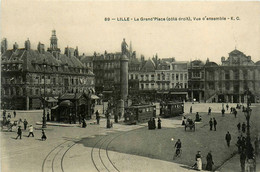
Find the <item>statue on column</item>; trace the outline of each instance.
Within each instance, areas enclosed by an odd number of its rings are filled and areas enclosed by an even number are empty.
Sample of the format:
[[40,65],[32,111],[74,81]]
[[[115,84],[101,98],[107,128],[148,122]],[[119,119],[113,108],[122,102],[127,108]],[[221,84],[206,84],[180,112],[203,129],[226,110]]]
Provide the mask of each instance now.
[[125,38],[124,38],[122,43],[121,46],[122,55],[126,54],[124,55],[126,55],[128,51],[127,49],[128,45],[125,41]]

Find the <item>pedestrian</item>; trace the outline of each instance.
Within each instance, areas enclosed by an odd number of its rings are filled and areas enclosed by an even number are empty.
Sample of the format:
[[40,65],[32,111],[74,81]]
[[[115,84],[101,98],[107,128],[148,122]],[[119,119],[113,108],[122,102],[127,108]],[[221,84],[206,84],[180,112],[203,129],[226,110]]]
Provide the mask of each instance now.
[[211,115],[211,108],[209,107],[208,111],[208,115]]
[[227,112],[229,108],[229,107],[228,103],[226,106]]
[[214,129],[216,132],[216,128],[217,122],[215,118],[213,118]]
[[3,113],[3,117],[6,117],[6,110],[4,110]]
[[47,115],[47,121],[50,121],[50,115],[48,110]]
[[69,124],[71,124],[72,120],[72,114],[70,112],[69,117]]
[[182,116],[182,125],[185,125],[185,121],[186,117],[184,116]]
[[246,148],[246,142],[245,137],[242,137],[241,144],[241,152],[243,152]]
[[18,121],[18,126],[22,126],[23,121],[22,121],[21,117]]
[[238,131],[240,132],[241,125],[240,121],[237,125]]
[[98,109],[96,112],[96,117],[97,123],[99,126],[100,117]]
[[202,120],[201,117],[198,112],[196,112],[196,116],[195,120],[196,122],[200,122]]
[[213,159],[211,152],[212,151],[210,151],[207,156],[206,159],[207,159],[206,170],[211,171],[212,171],[213,167],[214,164]]
[[161,121],[159,117],[158,118],[158,129],[161,129]]
[[11,119],[11,117],[10,113],[8,113],[7,118]]
[[225,114],[225,109],[224,108],[221,110],[222,116],[223,118]]
[[231,107],[230,110],[230,115],[233,111],[233,107]]
[[241,153],[242,149],[242,142],[241,137],[238,137],[238,139],[236,145],[238,148],[238,153]]
[[26,119],[25,118],[23,123],[24,125],[24,130],[28,129],[27,128],[28,123]]
[[228,131],[225,138],[226,140],[228,148],[229,147],[230,147],[231,136],[229,132]]
[[82,126],[82,128],[86,128],[87,124],[86,125],[86,121],[83,117]]
[[235,108],[234,113],[235,119],[237,115],[237,110]]
[[254,143],[255,147],[255,154],[258,155],[259,151],[258,153],[259,149],[259,141],[257,136],[256,135]]
[[28,137],[30,137],[31,134],[33,138],[34,137],[33,128],[33,126],[31,124],[29,128],[29,133]]
[[114,119],[115,123],[118,123],[118,116],[115,112]]
[[245,165],[246,155],[244,151],[242,151],[240,155],[241,171],[244,172],[245,172]]
[[192,105],[190,108],[190,113],[192,113]]
[[18,128],[17,134],[18,134],[16,138],[17,140],[19,136],[21,140],[22,132],[20,125]]
[[209,122],[210,128],[210,130],[212,130],[213,124],[212,117]]
[[200,153],[200,151],[197,152],[199,153],[197,153],[195,158],[196,162],[192,167],[192,168],[196,168],[198,171],[202,170],[202,158],[201,160],[202,157]]
[[152,128],[152,118],[150,118],[150,120],[148,122],[148,129],[151,130]]
[[154,117],[152,121],[153,127],[153,129],[156,129],[156,124],[155,119]]
[[246,126],[245,122],[243,122],[242,127],[242,131],[244,134],[246,130]]
[[16,112],[15,109],[13,113],[15,119],[16,116]]
[[47,139],[46,134],[45,136],[45,132],[46,131],[42,130],[42,135],[41,140],[44,141]]

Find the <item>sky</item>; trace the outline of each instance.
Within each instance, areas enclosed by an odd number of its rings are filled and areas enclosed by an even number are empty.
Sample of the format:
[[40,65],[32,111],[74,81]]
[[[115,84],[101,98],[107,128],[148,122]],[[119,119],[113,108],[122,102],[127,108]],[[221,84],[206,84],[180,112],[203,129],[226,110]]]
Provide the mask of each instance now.
[[[52,30],[55,29],[58,39],[58,45],[64,53],[65,46],[74,47],[78,46],[80,54],[84,53],[90,55],[95,52],[103,54],[105,50],[108,52],[119,52],[121,49],[121,43],[124,37],[129,45],[131,40],[133,49],[137,52],[138,57],[142,54],[148,59],[157,53],[160,58],[165,58],[174,57],[179,61],[188,61],[198,59],[205,61],[208,58],[212,61],[219,63],[222,56],[228,57],[228,54],[236,48],[252,58],[255,62],[260,60],[260,2],[177,2],[165,1],[161,2],[107,1],[102,2],[62,0],[56,1],[44,0],[40,1],[20,0],[2,0],[0,16],[1,18],[1,39],[7,38],[9,50],[16,41],[20,48],[24,47],[24,41],[29,38],[32,48],[36,49],[38,42],[44,43],[46,50],[49,45]],[[164,18],[169,17],[177,18],[178,21],[134,21],[132,20],[143,17],[145,18],[158,17]],[[215,21],[201,20],[206,17],[224,17],[229,18],[234,17],[235,20],[225,20]],[[179,21],[178,18],[193,17],[201,18],[200,21]],[[130,17],[131,21],[112,21],[111,18]],[[105,18],[110,18],[110,21],[105,21]],[[236,20],[238,16],[240,20]]]

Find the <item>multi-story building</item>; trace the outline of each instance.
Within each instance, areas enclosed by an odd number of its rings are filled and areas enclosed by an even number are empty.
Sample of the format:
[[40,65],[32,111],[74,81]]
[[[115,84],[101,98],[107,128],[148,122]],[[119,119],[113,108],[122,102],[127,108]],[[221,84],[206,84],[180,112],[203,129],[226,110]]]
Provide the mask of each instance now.
[[2,68],[1,75],[1,102],[2,108],[27,109],[36,109],[42,107],[43,97],[45,97],[47,101],[68,92],[69,93],[86,92],[94,89],[94,74],[76,57],[73,55],[77,55],[77,48],[74,52],[73,49],[67,47],[65,50],[65,54],[61,54],[57,43],[58,41],[55,30],[52,33],[50,46],[46,52],[43,44],[39,43],[37,50],[32,50],[31,45],[29,40],[25,41],[25,48],[18,48],[18,45],[15,43],[12,49],[7,50],[6,40],[3,41],[2,47],[1,64]]
[[200,60],[194,60],[189,63],[188,70],[188,80],[189,96],[189,100],[192,101],[204,102],[204,85],[205,79],[204,75],[205,71],[204,65],[206,65]]
[[188,69],[187,62],[177,62],[173,59],[164,59],[162,60],[157,58],[153,58],[146,61],[142,60],[141,61],[142,68],[138,71],[129,71],[129,77],[130,81],[139,79],[139,87],[138,94],[143,95],[148,95],[152,99],[163,99],[170,98],[171,100],[175,99],[177,100],[181,99],[184,100],[187,98],[188,80]]
[[222,64],[218,65],[213,62],[207,62],[205,65],[205,100],[208,102],[216,101],[214,102],[246,102],[247,98],[244,91],[248,90],[252,93],[250,97],[251,102],[255,102],[259,101],[260,85],[260,74],[259,76],[260,70],[259,61],[255,63],[252,61],[250,56],[247,56],[243,53],[237,50],[233,50],[235,51],[230,52],[228,58],[222,57],[221,60]]

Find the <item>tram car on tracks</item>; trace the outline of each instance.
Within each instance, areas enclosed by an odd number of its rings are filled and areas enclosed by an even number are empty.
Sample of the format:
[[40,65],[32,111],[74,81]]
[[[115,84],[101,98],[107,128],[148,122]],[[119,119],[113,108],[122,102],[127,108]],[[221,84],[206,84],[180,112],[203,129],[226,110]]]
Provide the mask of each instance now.
[[147,104],[143,105],[138,104],[134,105],[129,106],[131,107],[126,107],[125,110],[126,111],[125,115],[124,119],[125,118],[124,122],[129,125],[140,123],[144,123],[150,120],[150,118],[156,117],[156,105],[151,105]]
[[167,102],[161,102],[160,105],[160,116],[163,117],[167,118],[170,117],[178,116],[184,113],[184,103],[182,102],[174,102],[171,101]]

